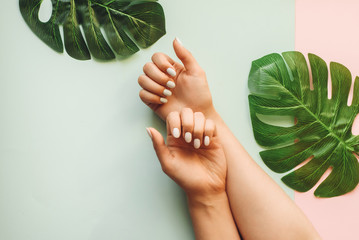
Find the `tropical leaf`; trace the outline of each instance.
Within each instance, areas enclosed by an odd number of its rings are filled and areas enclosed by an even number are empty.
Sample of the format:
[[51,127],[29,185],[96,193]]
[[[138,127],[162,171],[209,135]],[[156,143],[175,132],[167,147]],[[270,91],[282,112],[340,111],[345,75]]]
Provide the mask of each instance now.
[[[48,22],[44,23],[39,20],[38,14],[43,0],[19,0],[20,11],[25,21],[33,32],[44,42],[55,51],[63,53],[63,43],[60,32],[60,25],[63,25],[64,39],[64,43],[67,53],[74,58],[80,60],[88,60],[92,56],[97,59],[104,60],[110,60],[115,58],[115,53],[122,58],[133,54],[139,50],[139,47],[144,48],[151,46],[166,33],[165,26],[165,19],[163,9],[160,4],[153,0],[51,0],[53,9],[51,17]],[[108,42],[102,32],[101,29],[105,32]],[[81,25],[84,35],[82,34]]]
[[[359,136],[352,135],[352,124],[359,111],[359,78],[356,77],[354,85],[354,96],[351,106],[347,105],[349,91],[351,86],[352,78],[350,71],[344,66],[334,62],[330,62],[330,73],[332,84],[332,97],[328,100],[328,69],[326,63],[320,58],[312,53],[308,55],[311,70],[311,74],[304,56],[298,52],[287,52],[283,53],[284,60],[279,54],[270,54],[253,62],[249,76],[249,88],[251,93],[249,97],[250,112],[255,139],[261,145],[268,149],[259,153],[266,165],[274,171],[280,173],[291,172],[282,178],[282,181],[290,187],[300,192],[308,191],[315,185],[327,169],[332,168],[331,174],[317,187],[314,193],[316,197],[332,197],[342,195],[351,191],[357,186],[359,179],[359,164],[356,156],[359,151]],[[265,122],[259,115],[291,116],[297,120],[295,125],[289,127],[275,126]],[[311,159],[299,168],[295,168],[307,159]],[[314,90],[310,86],[310,74],[312,79]]]

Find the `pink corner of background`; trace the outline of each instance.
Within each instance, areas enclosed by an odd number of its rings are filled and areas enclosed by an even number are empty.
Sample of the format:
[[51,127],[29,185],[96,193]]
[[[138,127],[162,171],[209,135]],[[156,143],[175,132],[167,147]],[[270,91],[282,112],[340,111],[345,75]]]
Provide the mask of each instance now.
[[[304,53],[313,53],[321,57],[328,63],[332,61],[338,62],[346,66],[351,72],[354,79],[359,73],[359,0],[296,0],[296,24],[295,49]],[[295,193],[295,202],[305,213],[312,222],[324,240],[359,240],[359,186],[352,192],[343,196],[327,199],[323,199],[315,198],[313,194],[318,185],[311,190],[305,193]],[[353,131],[359,133],[359,121],[356,121]],[[330,173],[328,171],[322,178],[320,182]]]
[[[314,225],[321,236],[324,240],[355,240],[359,239],[359,231],[358,227],[359,219],[359,189],[358,187],[352,192],[343,196],[325,199],[323,198],[318,198],[314,197],[314,191],[320,183],[318,183],[313,189],[305,193],[295,192],[295,202],[304,212]],[[328,171],[319,182],[322,182],[329,173]]]

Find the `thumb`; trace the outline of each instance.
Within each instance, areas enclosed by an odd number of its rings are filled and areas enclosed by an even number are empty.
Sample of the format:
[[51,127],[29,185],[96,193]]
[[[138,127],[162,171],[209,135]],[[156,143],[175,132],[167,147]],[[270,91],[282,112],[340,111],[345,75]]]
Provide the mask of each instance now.
[[185,48],[182,43],[177,37],[173,42],[173,47],[175,52],[177,56],[182,62],[187,71],[194,72],[200,70],[200,67],[196,60],[193,56],[190,51]]
[[172,156],[168,148],[165,143],[164,139],[161,134],[156,129],[152,128],[148,128],[146,129],[149,135],[152,140],[154,149],[158,158],[163,169],[167,169]]

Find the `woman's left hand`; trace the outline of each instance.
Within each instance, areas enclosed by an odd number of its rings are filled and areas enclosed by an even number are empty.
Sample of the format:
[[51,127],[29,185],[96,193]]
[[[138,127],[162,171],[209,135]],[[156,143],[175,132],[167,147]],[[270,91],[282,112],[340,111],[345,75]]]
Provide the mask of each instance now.
[[194,112],[190,108],[185,108],[180,112],[171,112],[167,118],[167,146],[162,136],[158,131],[152,128],[147,129],[152,139],[155,150],[161,164],[163,171],[179,185],[183,188],[189,198],[207,200],[214,196],[225,193],[227,165],[223,149],[216,136],[216,131],[214,122],[208,119],[200,112]]

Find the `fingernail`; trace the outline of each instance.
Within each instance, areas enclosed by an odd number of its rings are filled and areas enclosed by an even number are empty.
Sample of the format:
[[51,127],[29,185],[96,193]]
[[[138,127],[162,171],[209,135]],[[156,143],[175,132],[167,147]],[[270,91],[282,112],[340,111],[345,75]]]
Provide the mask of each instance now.
[[166,89],[163,91],[163,94],[166,96],[171,96],[172,94],[172,92],[170,90]]
[[204,140],[204,144],[205,146],[209,146],[210,142],[210,140],[209,136],[205,136]]
[[180,132],[178,128],[174,128],[172,132],[172,134],[175,138],[179,138],[180,136]]
[[170,76],[175,77],[176,75],[176,71],[174,69],[170,68],[169,69],[168,67],[167,72]]
[[188,143],[190,143],[192,139],[192,134],[190,132],[186,132],[185,135],[185,141]]
[[183,46],[183,44],[181,40],[177,37],[175,38],[177,42]]
[[167,103],[169,101],[165,98],[160,98],[160,101],[163,103]]
[[198,149],[200,146],[200,139],[194,139],[194,148]]
[[172,81],[168,81],[166,85],[170,88],[175,88],[176,84]]
[[148,134],[151,139],[152,139],[152,134],[150,130],[148,129],[150,128],[146,128]]

